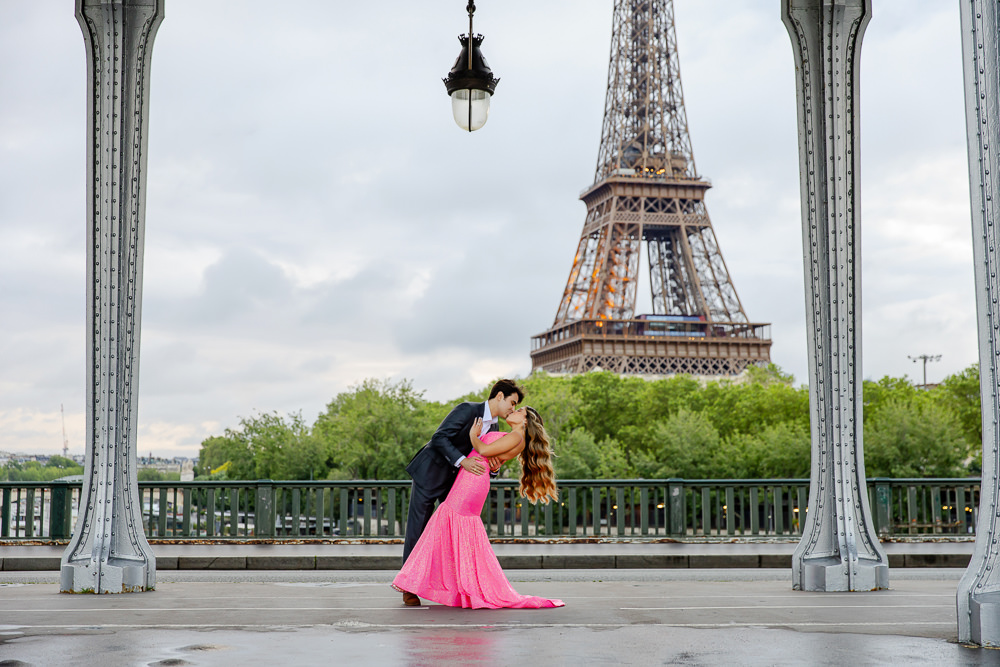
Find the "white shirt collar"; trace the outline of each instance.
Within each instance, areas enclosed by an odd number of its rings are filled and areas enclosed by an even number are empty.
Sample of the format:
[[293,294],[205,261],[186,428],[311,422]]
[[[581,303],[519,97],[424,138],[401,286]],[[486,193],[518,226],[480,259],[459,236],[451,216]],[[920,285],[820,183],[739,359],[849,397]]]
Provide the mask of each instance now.
[[484,424],[490,424],[497,423],[497,417],[493,416],[490,409],[489,403],[487,400],[484,404],[484,413],[483,420]]

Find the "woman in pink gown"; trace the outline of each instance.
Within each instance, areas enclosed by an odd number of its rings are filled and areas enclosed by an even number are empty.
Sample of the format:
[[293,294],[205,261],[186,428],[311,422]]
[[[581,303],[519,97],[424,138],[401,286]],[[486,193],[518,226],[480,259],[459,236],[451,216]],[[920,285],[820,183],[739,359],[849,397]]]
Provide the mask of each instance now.
[[[536,608],[565,606],[562,601],[518,594],[509,583],[494,553],[481,518],[482,509],[490,487],[490,475],[473,475],[462,469],[445,501],[438,506],[419,540],[392,584],[396,590],[409,592],[443,605],[468,608]],[[511,413],[506,420],[513,430],[508,433],[487,433],[480,440],[481,420],[477,420],[469,434],[475,448],[470,456],[504,462],[520,455],[521,467],[520,494],[534,503],[558,499],[551,459],[551,451],[541,418],[533,408],[526,407]]]

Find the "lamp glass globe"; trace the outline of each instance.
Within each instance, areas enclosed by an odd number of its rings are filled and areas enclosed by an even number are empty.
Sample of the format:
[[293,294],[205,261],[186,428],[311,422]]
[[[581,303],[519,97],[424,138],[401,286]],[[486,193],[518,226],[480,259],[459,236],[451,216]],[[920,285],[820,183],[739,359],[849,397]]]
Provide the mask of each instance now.
[[459,127],[470,132],[480,129],[487,122],[491,95],[488,91],[473,89],[459,89],[451,94],[453,115],[455,120]]

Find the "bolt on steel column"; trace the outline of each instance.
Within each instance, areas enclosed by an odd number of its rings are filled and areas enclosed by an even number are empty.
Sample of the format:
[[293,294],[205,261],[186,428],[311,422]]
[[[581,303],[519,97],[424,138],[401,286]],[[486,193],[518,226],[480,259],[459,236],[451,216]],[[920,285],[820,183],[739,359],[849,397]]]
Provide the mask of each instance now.
[[978,332],[983,428],[982,476],[979,513],[974,553],[958,587],[957,602],[959,641],[1000,647],[1000,545],[1000,504],[998,482],[1000,470],[1000,433],[997,422],[1000,415],[1000,307],[1000,285],[997,278],[1000,262],[996,195],[1000,190],[1000,155],[1000,62],[1000,10],[994,0],[961,0],[960,7],[971,204],[971,215]]
[[153,39],[163,16],[163,0],[76,0],[76,17],[82,28],[88,56],[88,226],[87,277],[87,453],[78,521],[61,563],[61,591],[69,592],[118,593],[155,588],[155,559],[144,534],[137,479],[136,432],[145,201],[145,183],[150,61]]
[[888,563],[875,532],[868,502],[862,443],[861,324],[859,152],[859,119],[857,113],[861,40],[871,15],[871,0],[782,0],[782,17],[791,38],[795,60],[809,362],[812,459],[809,504],[802,538],[793,554],[793,588],[804,591],[848,591],[881,589],[888,587]]

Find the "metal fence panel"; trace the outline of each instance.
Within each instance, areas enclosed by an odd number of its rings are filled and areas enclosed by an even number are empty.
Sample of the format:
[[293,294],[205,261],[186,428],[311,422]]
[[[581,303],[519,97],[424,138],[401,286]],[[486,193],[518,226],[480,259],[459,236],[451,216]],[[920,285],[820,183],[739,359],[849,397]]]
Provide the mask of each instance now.
[[[519,496],[517,480],[494,480],[481,516],[489,536],[502,538],[573,537],[657,538],[799,537],[807,511],[808,479],[736,480],[560,480],[558,501],[535,506]],[[250,481],[140,482],[144,527],[150,539],[200,539],[381,537],[400,538],[404,535],[410,482],[397,480],[381,481],[362,480],[307,482],[258,480]],[[867,485],[880,537],[974,534],[980,479],[904,479],[872,478]],[[0,482],[0,540],[67,540],[74,526],[80,495],[80,483]]]

